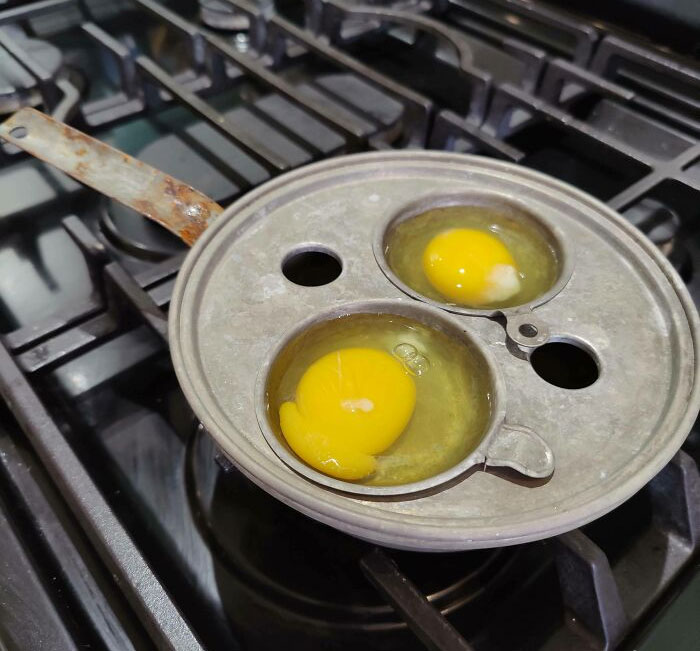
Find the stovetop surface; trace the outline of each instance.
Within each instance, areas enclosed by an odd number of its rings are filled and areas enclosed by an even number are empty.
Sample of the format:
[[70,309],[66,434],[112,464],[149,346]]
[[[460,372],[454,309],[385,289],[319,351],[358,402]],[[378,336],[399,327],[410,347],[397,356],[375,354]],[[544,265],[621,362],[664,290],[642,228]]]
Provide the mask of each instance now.
[[[673,462],[636,497],[590,526],[547,541],[497,550],[434,555],[376,549],[294,512],[254,486],[222,458],[187,406],[171,367],[161,324],[186,247],[178,239],[129,210],[3,144],[0,162],[0,388],[6,403],[0,424],[0,513],[6,534],[0,546],[0,640],[5,648],[206,649],[455,649],[543,651],[650,648],[650,621],[677,595],[691,595],[700,534],[700,433],[694,432]],[[343,153],[392,148],[427,148],[476,153],[508,160],[554,175],[606,202],[643,230],[673,262],[697,303],[700,298],[700,71],[698,63],[607,24],[590,22],[553,7],[510,0],[407,1],[390,3],[401,16],[355,15],[342,2],[200,2],[169,3],[44,0],[0,8],[0,113],[32,104],[189,183],[224,205],[286,169]],[[448,40],[414,29],[417,12],[457,32],[470,56],[460,61]],[[677,617],[692,639],[700,639],[697,618]],[[251,151],[241,133],[264,146]],[[283,166],[259,152],[273,150]]]

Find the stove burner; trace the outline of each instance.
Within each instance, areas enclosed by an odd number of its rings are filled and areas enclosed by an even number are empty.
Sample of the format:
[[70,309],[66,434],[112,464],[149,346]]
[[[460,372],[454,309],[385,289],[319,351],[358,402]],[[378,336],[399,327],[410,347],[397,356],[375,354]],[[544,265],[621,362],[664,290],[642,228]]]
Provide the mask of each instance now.
[[184,245],[179,238],[161,226],[145,218],[135,211],[114,200],[110,199],[105,201],[101,216],[101,226],[104,233],[113,244],[122,250],[138,258],[150,260],[161,260],[167,258],[184,249]]
[[[200,0],[200,17],[202,22],[209,27],[220,30],[231,31],[249,30],[249,21],[248,17],[238,11],[230,4],[222,0]],[[268,1],[264,2],[259,1],[255,3],[261,7],[273,4]]]
[[681,226],[681,221],[677,213],[661,202],[650,197],[646,197],[625,211],[625,217],[642,231],[668,256],[673,248],[674,239]]
[[692,256],[688,248],[688,238],[683,228],[683,223],[677,212],[663,202],[650,197],[646,197],[623,212],[625,217],[655,243],[672,264],[686,283],[690,283],[693,278],[694,268]]
[[[10,113],[24,106],[38,106],[42,101],[36,79],[16,61],[4,48],[0,48],[0,114]],[[52,76],[56,75],[63,62],[61,51],[53,45],[43,40],[28,38],[19,30],[11,30],[4,27],[5,32],[14,39],[24,52]]]
[[[197,123],[176,134],[169,133],[146,145],[135,156],[139,159],[185,182],[218,201],[230,198],[238,192],[238,187],[225,176],[211,160],[205,159],[207,146],[221,137],[205,124]],[[111,199],[106,199],[101,216],[101,227],[107,238],[116,246],[130,255],[148,260],[161,260],[182,251],[186,248],[180,239],[162,227],[134,211]],[[202,152],[195,151],[191,146],[198,146]]]
[[[407,631],[404,623],[362,574],[359,560],[373,548],[370,544],[346,535],[300,514],[265,493],[232,468],[225,472],[215,460],[216,446],[200,425],[188,449],[188,493],[202,533],[221,563],[217,576],[219,590],[237,629],[245,629],[258,643],[269,629],[289,628],[291,622],[300,627],[299,648],[309,648],[309,636],[316,633],[300,626],[303,621],[321,623],[322,629],[339,628],[359,635],[374,632]],[[516,547],[460,553],[429,554],[389,551],[400,567],[444,614],[481,603],[507,572],[517,555]],[[275,619],[274,625],[249,620],[251,604],[240,603],[240,582],[247,586],[251,603],[257,603],[259,609]],[[297,648],[292,637],[284,648]]]

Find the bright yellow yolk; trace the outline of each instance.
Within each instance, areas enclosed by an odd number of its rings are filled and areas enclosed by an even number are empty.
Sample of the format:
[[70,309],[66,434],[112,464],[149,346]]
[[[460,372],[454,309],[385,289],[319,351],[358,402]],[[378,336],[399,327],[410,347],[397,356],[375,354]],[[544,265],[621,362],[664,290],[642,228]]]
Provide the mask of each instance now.
[[346,348],[327,354],[316,361],[306,370],[297,386],[295,402],[284,402],[279,409],[281,429],[287,441],[296,454],[311,466],[333,477],[354,480],[363,478],[372,473],[377,465],[374,456],[384,451],[399,437],[411,418],[415,406],[416,390],[414,382],[400,362],[389,354],[379,350],[364,348]]
[[423,268],[429,281],[439,293],[457,303],[465,305],[483,305],[506,300],[520,291],[520,282],[515,262],[506,246],[495,236],[483,231],[463,228],[445,230],[437,235],[428,243],[423,255]]

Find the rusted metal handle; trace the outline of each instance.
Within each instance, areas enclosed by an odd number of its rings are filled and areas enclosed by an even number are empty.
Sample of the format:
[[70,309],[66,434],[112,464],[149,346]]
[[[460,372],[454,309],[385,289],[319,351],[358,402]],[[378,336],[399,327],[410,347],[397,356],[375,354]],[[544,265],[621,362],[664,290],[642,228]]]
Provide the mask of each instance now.
[[192,245],[206,228],[209,222],[224,210],[221,206],[188,185],[142,162],[32,108],[23,108],[0,125],[0,137],[36,157],[50,164],[84,184],[118,201],[160,224],[178,236],[188,245]]

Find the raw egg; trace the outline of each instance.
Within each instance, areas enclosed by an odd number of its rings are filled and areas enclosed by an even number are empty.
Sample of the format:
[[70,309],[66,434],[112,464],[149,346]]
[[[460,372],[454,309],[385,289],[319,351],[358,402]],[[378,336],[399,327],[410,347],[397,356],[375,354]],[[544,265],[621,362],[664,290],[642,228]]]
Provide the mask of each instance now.
[[336,478],[373,485],[394,485],[416,482],[439,473],[458,463],[478,445],[486,430],[491,411],[489,374],[481,356],[467,343],[414,319],[392,314],[351,314],[315,325],[297,337],[285,347],[273,364],[267,380],[268,421],[277,435],[297,457],[314,469]]
[[399,279],[415,291],[431,299],[452,305],[483,309],[509,307],[531,302],[546,292],[557,282],[561,265],[552,233],[534,219],[509,208],[483,205],[455,205],[435,208],[405,219],[390,227],[385,237],[385,254],[388,265]]
[[375,455],[385,451],[401,434],[412,416],[416,399],[416,386],[408,372],[397,359],[382,350],[367,348],[345,348],[328,353],[313,363],[304,373],[297,387],[295,400],[283,403],[280,408],[280,427],[291,448],[308,464],[329,475],[343,479],[360,479],[374,472],[376,465]]
[[431,284],[444,296],[458,304],[469,305],[484,305],[507,300],[520,291],[520,280],[516,264],[509,250],[497,236],[488,232],[474,229],[459,228],[445,230],[434,236],[425,248],[422,262],[424,271]]

